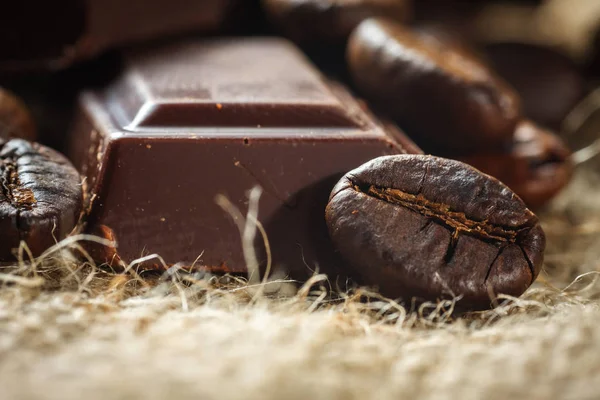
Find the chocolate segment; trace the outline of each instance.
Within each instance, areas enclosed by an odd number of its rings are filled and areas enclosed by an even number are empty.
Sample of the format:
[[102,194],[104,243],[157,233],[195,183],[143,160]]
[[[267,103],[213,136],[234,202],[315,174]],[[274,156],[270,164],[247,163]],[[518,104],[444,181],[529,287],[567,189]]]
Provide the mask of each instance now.
[[[325,80],[294,46],[283,40],[267,38],[242,38],[207,41],[190,41],[163,47],[133,52],[124,55],[126,68],[118,80],[101,92],[89,92],[81,95],[80,114],[71,138],[71,157],[87,179],[90,208],[87,231],[93,233],[109,232],[118,242],[118,256],[128,262],[147,254],[158,253],[170,264],[178,262],[192,263],[201,255],[195,265],[233,272],[246,270],[237,224],[215,202],[215,196],[222,194],[245,213],[248,203],[247,191],[258,184],[263,189],[258,218],[266,228],[275,264],[291,269],[312,267],[323,260],[320,254],[332,251],[324,241],[327,237],[323,214],[330,188],[347,171],[376,156],[419,150],[397,129],[391,134],[341,87]],[[264,252],[259,261],[265,262]]]
[[4,34],[0,36],[0,67],[17,70],[26,67],[36,67],[57,68],[67,65],[76,60],[88,58],[107,49],[127,44],[184,32],[216,30],[223,23],[235,0],[126,0],[62,0],[58,9],[56,2],[36,2],[34,11],[28,2],[11,2],[10,12],[3,13],[2,23]]

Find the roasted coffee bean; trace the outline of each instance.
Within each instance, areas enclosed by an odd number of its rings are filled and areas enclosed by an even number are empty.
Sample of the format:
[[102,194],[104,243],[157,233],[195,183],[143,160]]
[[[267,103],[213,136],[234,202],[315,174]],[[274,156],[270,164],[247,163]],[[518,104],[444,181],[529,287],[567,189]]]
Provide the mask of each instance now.
[[524,121],[519,124],[515,133],[513,145],[505,151],[490,153],[479,153],[459,159],[498,179],[511,188],[529,207],[534,208],[542,206],[555,196],[569,181],[572,174],[571,152],[567,146],[561,139],[551,132],[543,129],[528,121]]
[[80,176],[67,159],[56,151],[38,144],[19,139],[6,140],[0,139],[0,261],[14,261],[14,249],[18,247],[21,241],[25,241],[34,256],[40,255],[43,251],[68,235],[74,228],[79,218],[82,207],[82,190]]
[[367,98],[398,121],[401,127],[420,145],[427,151],[442,155],[463,153],[484,148],[491,148],[510,141],[520,115],[519,100],[514,91],[475,57],[460,47],[453,47],[432,35],[412,32],[390,21],[381,19],[370,19],[360,24],[350,37],[347,52],[350,71],[357,85]]
[[365,19],[376,16],[384,16],[400,22],[406,22],[411,16],[411,0],[262,0],[263,8],[270,19],[282,32],[295,41],[303,44],[316,43],[344,43],[354,28]]
[[524,113],[527,117],[544,126],[558,130],[566,116],[585,95],[586,83],[576,64],[567,57],[552,49],[538,45],[519,43],[498,43],[487,46],[486,52],[491,64],[496,72],[509,82],[518,92],[522,100]]
[[4,89],[0,88],[0,139],[19,138],[30,140],[35,140],[37,136],[35,124],[27,108],[20,99],[10,92]]
[[377,158],[346,174],[333,189],[326,210],[326,219],[332,241],[360,283],[377,286],[382,294],[409,302],[413,297],[423,301],[460,296],[459,307],[465,309],[483,309],[491,306],[490,295],[507,294],[519,297],[538,276],[543,260],[545,237],[537,218],[509,188],[494,178],[458,161],[423,155],[396,155]]

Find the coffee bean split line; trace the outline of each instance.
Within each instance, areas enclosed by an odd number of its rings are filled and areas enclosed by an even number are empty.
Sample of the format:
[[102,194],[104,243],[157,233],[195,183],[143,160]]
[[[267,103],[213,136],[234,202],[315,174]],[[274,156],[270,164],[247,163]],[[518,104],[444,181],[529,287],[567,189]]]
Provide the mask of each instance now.
[[10,202],[12,206],[18,210],[31,210],[37,201],[33,192],[29,189],[22,186],[18,174],[18,167],[14,160],[7,160],[0,175],[0,181],[2,190],[4,195]]
[[497,226],[485,221],[476,221],[471,219],[461,212],[452,211],[448,205],[431,201],[427,199],[421,194],[416,195],[404,192],[398,189],[384,188],[377,187],[372,185],[365,189],[357,185],[353,185],[355,190],[389,203],[396,204],[414,211],[426,216],[433,218],[454,231],[453,240],[461,232],[484,239],[496,241],[514,243],[521,231],[530,227],[513,229]]

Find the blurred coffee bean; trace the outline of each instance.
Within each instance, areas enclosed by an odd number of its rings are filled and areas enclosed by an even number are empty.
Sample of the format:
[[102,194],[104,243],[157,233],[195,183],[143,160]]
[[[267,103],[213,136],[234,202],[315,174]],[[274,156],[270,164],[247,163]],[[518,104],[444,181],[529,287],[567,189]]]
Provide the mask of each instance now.
[[572,165],[570,159],[571,152],[565,143],[557,136],[551,132],[543,129],[528,121],[522,121],[516,129],[512,146],[504,151],[488,153],[483,152],[458,158],[462,161],[498,179],[511,188],[530,208],[536,208],[545,204],[567,185],[572,175]]
[[13,252],[19,245],[21,241],[25,242],[34,256],[38,256],[45,250],[72,232],[80,216],[82,208],[82,188],[80,176],[68,160],[61,154],[47,147],[20,139],[0,140],[0,261],[10,261],[15,259]]
[[430,23],[414,25],[412,28],[415,34],[419,36],[425,37],[438,42],[440,46],[454,50],[464,55],[472,60],[489,69],[489,67],[484,53],[482,53],[479,47],[473,45],[466,36],[462,35],[460,31],[456,30],[449,26],[441,24]]
[[99,87],[103,86],[110,82],[119,71],[121,60],[113,53],[108,53],[90,62],[83,62],[74,67],[56,72],[45,72],[23,75],[0,75],[0,86],[6,87],[19,96],[27,106],[29,112],[37,128],[37,136],[36,141],[60,151],[64,150],[64,144],[73,116],[78,95],[82,88]]
[[560,129],[563,120],[579,101],[583,98],[586,88],[586,82],[576,64],[567,57],[549,48],[537,45],[521,43],[498,43],[487,46],[486,51],[491,65],[499,75],[510,83],[517,91],[521,97],[525,115],[540,124],[556,130]]
[[262,0],[263,7],[268,17],[286,36],[301,44],[321,44],[326,43],[343,44],[356,26],[365,19],[377,16],[383,16],[401,22],[405,22],[410,19],[412,0]]
[[21,138],[29,140],[36,140],[37,134],[35,125],[29,111],[23,102],[12,93],[7,90],[0,88],[0,139]]
[[382,19],[369,19],[359,25],[350,38],[347,51],[348,64],[355,83],[368,100],[397,120],[401,128],[425,150],[439,155],[462,154],[485,148],[493,148],[511,141],[514,130],[520,117],[520,106],[518,97],[513,89],[486,67],[481,61],[460,47],[450,45],[434,36],[410,31],[391,21]]
[[515,296],[522,294],[538,275],[542,264],[545,245],[545,237],[537,218],[513,192],[499,181],[461,162],[431,156],[417,155],[396,155],[377,158],[346,174],[333,189],[326,210],[326,219],[332,241],[361,283],[377,286],[384,295],[410,302],[411,298],[430,301],[461,296],[458,307],[465,309],[478,309],[489,308],[491,304],[490,295],[507,294]]

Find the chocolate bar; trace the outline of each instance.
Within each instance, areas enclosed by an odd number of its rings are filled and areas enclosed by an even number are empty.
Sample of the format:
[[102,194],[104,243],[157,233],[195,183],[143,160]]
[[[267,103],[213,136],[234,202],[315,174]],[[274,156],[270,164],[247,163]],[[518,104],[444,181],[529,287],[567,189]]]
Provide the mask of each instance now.
[[235,0],[101,0],[62,0],[59,9],[55,1],[37,1],[34,7],[28,2],[12,2],[10,8],[10,12],[5,12],[2,19],[3,33],[0,37],[0,66],[4,69],[16,70],[33,67],[58,68],[68,65],[74,61],[88,58],[110,48],[169,35],[191,31],[212,31],[221,26],[225,20]]
[[[205,41],[191,40],[156,48],[132,50],[124,55],[124,70],[117,80],[103,90],[84,92],[80,99],[80,110],[71,137],[70,156],[86,179],[88,203],[87,231],[117,240],[117,256],[126,262],[154,253],[160,254],[169,265],[178,262],[208,267],[212,270],[240,272],[246,269],[238,227],[228,214],[215,203],[215,196],[224,195],[245,214],[248,207],[248,191],[258,185],[264,190],[260,203],[258,219],[265,227],[275,263],[293,269],[322,264],[333,250],[327,239],[324,211],[331,188],[344,173],[379,155],[421,152],[400,130],[375,119],[361,102],[356,100],[341,86],[324,78],[293,45],[283,39],[269,38],[236,38]],[[267,261],[264,247],[257,241],[261,263]]]

